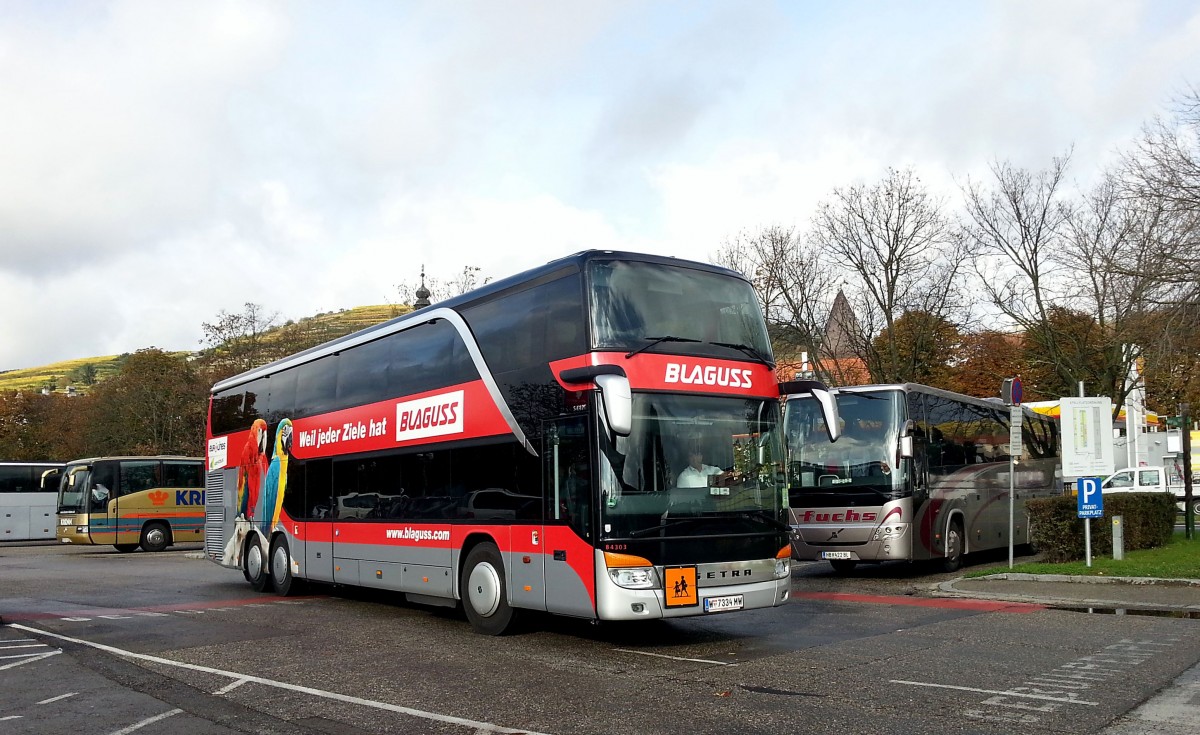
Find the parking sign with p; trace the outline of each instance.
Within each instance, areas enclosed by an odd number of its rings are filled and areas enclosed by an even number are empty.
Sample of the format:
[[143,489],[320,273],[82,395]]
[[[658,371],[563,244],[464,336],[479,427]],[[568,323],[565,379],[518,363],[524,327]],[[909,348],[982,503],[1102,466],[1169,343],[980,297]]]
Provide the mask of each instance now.
[[1103,497],[1101,489],[1101,479],[1097,477],[1082,477],[1077,479],[1077,509],[1079,518],[1103,518]]

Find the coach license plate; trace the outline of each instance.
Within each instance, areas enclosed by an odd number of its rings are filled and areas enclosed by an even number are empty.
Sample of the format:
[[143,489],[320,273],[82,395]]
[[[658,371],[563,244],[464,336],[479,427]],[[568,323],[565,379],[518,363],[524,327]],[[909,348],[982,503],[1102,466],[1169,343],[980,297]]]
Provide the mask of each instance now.
[[73,519],[65,518],[59,520],[59,526],[68,526],[73,524]]
[[704,612],[718,612],[736,610],[742,609],[744,605],[743,595],[731,595],[705,598],[704,603]]
[[851,552],[845,551],[826,551],[821,554],[822,559],[831,560],[837,560],[842,559],[847,560],[852,559]]

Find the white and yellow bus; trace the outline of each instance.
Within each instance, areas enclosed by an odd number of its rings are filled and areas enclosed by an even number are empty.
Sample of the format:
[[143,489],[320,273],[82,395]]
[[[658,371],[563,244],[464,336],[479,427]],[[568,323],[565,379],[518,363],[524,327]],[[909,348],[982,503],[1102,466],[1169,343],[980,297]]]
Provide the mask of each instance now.
[[150,456],[146,457],[106,457],[83,459],[68,463],[63,471],[59,487],[57,538],[61,543],[112,545],[120,552],[131,552],[140,547],[146,551],[161,551],[176,543],[204,541],[204,468],[202,459],[177,456]]

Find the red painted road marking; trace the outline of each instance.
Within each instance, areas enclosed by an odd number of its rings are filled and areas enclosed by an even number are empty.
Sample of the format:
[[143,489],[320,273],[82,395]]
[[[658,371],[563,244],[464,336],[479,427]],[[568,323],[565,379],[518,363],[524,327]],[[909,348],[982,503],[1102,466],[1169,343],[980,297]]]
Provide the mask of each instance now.
[[891,605],[899,605],[994,612],[1028,613],[1046,609],[1046,606],[1032,603],[1020,603],[963,598],[924,598],[905,596],[865,595],[842,593],[806,592],[793,592],[790,598]]

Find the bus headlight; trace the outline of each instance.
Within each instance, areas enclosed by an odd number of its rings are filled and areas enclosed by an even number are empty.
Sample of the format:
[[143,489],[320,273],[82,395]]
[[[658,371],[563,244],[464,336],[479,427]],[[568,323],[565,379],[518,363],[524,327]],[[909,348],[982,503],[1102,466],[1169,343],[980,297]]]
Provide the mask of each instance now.
[[608,572],[611,580],[618,586],[629,589],[654,589],[658,586],[653,567],[634,567],[630,568],[623,568],[609,569]]
[[790,576],[790,558],[775,558],[774,577],[776,579],[782,579]]

